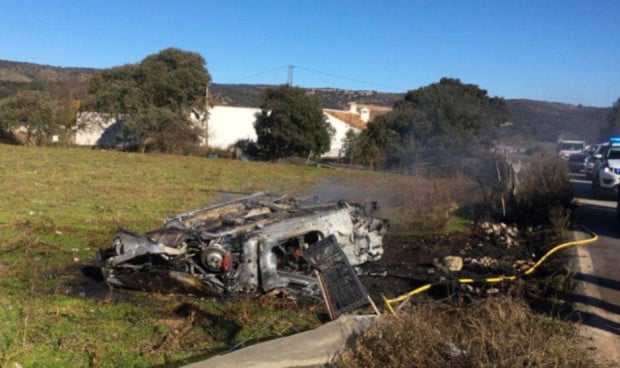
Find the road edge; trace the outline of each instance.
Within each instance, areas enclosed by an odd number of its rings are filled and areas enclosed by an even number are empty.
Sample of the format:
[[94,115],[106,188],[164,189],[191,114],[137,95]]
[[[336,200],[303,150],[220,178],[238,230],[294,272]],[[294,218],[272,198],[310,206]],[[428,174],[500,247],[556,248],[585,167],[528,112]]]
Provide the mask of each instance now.
[[[620,354],[614,346],[613,341],[616,337],[611,333],[588,325],[581,322],[578,329],[580,335],[588,344],[588,348],[597,351],[595,358],[602,366],[620,366]],[[576,251],[575,264],[578,271],[583,274],[592,274],[594,269],[588,248],[583,246],[577,246]],[[593,284],[583,281],[577,281],[576,284],[575,292],[592,298],[600,300],[601,296],[598,285]],[[577,302],[573,304],[573,308],[578,311],[605,316],[608,312],[596,307]],[[571,236],[575,241],[583,240],[588,238],[588,234],[578,231],[572,231]]]

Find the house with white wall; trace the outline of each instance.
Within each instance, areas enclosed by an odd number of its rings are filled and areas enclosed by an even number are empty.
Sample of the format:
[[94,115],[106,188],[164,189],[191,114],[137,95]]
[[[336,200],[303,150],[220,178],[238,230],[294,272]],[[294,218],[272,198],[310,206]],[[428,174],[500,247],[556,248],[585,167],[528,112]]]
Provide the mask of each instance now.
[[[257,137],[254,127],[257,113],[261,112],[260,108],[250,107],[238,107],[218,105],[209,108],[209,117],[207,123],[198,115],[192,114],[193,120],[207,130],[208,146],[219,149],[228,149],[238,141],[244,139],[256,141]],[[323,109],[326,119],[334,129],[335,133],[332,137],[330,150],[322,156],[328,158],[338,158],[346,135],[349,130],[360,133],[373,116],[373,110],[378,114],[390,110],[384,107],[373,108],[366,105],[360,106],[351,102],[349,110]],[[114,146],[122,123],[115,115],[90,112],[79,112],[77,119],[77,125],[75,133],[75,144],[89,146]]]
[[82,146],[91,146],[112,147],[116,145],[116,138],[120,132],[122,121],[121,117],[115,114],[103,113],[88,111],[77,112],[76,123],[74,131],[74,144]]
[[215,148],[222,149],[227,149],[238,141],[244,139],[256,141],[257,137],[254,127],[254,123],[256,119],[256,114],[261,112],[261,108],[222,106],[217,105],[209,108],[209,115],[207,127],[208,145]]

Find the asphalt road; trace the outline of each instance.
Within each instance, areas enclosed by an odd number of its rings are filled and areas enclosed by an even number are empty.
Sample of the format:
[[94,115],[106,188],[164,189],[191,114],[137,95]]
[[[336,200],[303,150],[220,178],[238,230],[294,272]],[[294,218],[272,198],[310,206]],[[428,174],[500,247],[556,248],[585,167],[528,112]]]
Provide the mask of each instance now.
[[[579,205],[575,215],[575,222],[582,224],[597,234],[600,240],[587,246],[576,248],[580,268],[575,278],[580,282],[573,296],[573,300],[576,304],[583,320],[583,324],[587,331],[586,336],[590,337],[602,359],[614,361],[614,366],[620,366],[620,221],[616,217],[616,208],[615,197],[608,200],[594,200],[591,191],[591,184],[581,176],[575,174],[572,178],[576,198]],[[575,237],[586,237],[583,233],[575,232]]]

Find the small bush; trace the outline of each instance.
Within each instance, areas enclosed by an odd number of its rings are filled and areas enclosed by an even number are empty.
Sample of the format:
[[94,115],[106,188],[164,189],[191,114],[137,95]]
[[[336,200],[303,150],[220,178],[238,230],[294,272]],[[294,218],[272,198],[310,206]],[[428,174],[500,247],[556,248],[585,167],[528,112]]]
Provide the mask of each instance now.
[[566,163],[556,155],[544,155],[533,161],[519,176],[520,183],[517,188],[517,219],[521,225],[544,225],[565,226],[570,215],[569,209],[574,195],[566,167]]
[[334,366],[339,367],[423,367],[427,368],[442,367],[583,367],[596,366],[585,347],[581,345],[575,329],[568,323],[533,313],[522,301],[508,297],[499,297],[475,302],[466,308],[457,308],[445,303],[420,306],[396,316],[384,318],[358,338],[354,346],[337,357]]

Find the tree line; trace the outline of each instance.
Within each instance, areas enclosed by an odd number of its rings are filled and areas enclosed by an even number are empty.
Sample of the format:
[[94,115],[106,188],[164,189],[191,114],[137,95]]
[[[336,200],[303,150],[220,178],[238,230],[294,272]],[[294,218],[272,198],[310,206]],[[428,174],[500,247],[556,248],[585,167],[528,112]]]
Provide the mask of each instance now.
[[[45,87],[19,91],[0,100],[0,139],[8,141],[14,131],[20,127],[25,135],[24,144],[46,144],[53,135],[67,136],[75,127],[75,116],[78,111],[94,111],[112,114],[124,122],[118,139],[124,149],[178,153],[198,146],[205,134],[204,130],[206,87],[212,81],[205,60],[200,54],[169,47],[138,62],[97,71],[87,83],[75,86],[59,83]],[[473,84],[466,84],[457,79],[443,78],[439,82],[407,92],[402,99],[397,100],[391,111],[372,120],[361,133],[348,132],[342,151],[343,162],[377,168],[410,170],[420,163],[447,164],[461,157],[470,157],[487,151],[498,135],[498,127],[511,118],[505,101],[501,98],[488,96],[486,91]],[[316,157],[329,150],[333,131],[322,112],[322,103],[317,97],[307,94],[305,90],[289,86],[266,88],[261,97],[261,112],[256,116],[255,127],[258,141],[242,145],[247,151],[258,159],[271,160],[289,156]],[[620,129],[618,106],[620,97],[609,113],[606,134]]]

